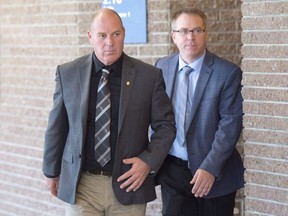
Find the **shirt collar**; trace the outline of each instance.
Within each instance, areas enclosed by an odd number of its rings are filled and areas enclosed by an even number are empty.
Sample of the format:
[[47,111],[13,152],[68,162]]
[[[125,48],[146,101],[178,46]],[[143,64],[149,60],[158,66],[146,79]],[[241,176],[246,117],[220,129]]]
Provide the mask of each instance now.
[[[194,69],[194,71],[197,71],[201,69],[202,63],[203,63],[206,52],[206,49],[203,54],[197,59],[192,62],[193,63],[188,64],[189,68],[190,67]],[[179,71],[184,67],[187,65],[187,63],[185,63],[183,59],[182,59],[180,55],[179,56],[179,62],[178,71]]]
[[122,68],[122,62],[124,54],[122,52],[122,54],[118,60],[112,64],[108,66],[105,66],[96,56],[94,52],[93,53],[93,61],[96,67],[96,71],[98,72],[99,71],[103,68],[107,69],[112,72],[113,71],[117,71]]

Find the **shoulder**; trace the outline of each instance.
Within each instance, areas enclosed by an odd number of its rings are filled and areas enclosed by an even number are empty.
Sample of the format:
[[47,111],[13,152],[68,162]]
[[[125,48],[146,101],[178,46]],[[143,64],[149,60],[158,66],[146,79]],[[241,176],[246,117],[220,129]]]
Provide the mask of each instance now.
[[85,55],[77,58],[71,61],[64,63],[58,66],[63,70],[72,69],[72,68],[76,68],[87,62],[93,61],[92,60],[92,54],[88,54],[90,55]]
[[137,59],[133,57],[126,55],[125,54],[123,61],[124,64],[130,64],[131,68],[133,68],[137,70],[138,71],[144,71],[148,73],[151,72],[156,73],[154,72],[159,73],[161,71],[160,69],[139,59]]
[[164,67],[162,66],[167,65],[167,63],[176,60],[174,61],[178,61],[179,53],[177,52],[178,53],[174,53],[170,55],[162,57],[163,58],[160,58],[157,60],[155,65],[157,66],[155,67]]
[[207,50],[206,55],[203,64],[205,64],[210,67],[225,70],[225,69],[230,71],[237,70],[241,71],[240,67],[234,63],[226,59],[208,51]]

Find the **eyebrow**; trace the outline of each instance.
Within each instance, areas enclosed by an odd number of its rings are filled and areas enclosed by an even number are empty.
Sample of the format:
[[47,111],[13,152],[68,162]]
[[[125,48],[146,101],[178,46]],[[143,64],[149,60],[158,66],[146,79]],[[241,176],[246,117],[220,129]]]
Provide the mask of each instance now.
[[[119,33],[123,32],[121,30],[117,30],[111,33],[112,34]],[[107,35],[109,33],[103,32],[99,32],[96,34],[106,34]]]

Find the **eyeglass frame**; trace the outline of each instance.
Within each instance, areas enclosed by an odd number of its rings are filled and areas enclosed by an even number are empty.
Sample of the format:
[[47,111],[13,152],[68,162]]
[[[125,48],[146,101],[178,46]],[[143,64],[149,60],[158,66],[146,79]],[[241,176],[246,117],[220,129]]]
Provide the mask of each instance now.
[[198,28],[191,29],[191,30],[183,28],[183,29],[176,30],[172,30],[173,34],[175,31],[175,33],[179,33],[181,37],[182,36],[187,36],[189,32],[190,33],[191,33],[195,35],[196,36],[198,36],[205,32],[206,30],[205,28],[197,27]]

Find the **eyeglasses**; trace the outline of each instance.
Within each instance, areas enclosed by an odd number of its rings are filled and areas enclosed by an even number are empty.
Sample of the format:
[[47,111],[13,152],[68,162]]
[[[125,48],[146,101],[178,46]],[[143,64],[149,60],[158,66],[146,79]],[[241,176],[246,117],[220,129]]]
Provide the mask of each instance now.
[[176,32],[180,34],[180,36],[186,36],[190,33],[195,34],[193,35],[198,36],[200,35],[207,30],[202,28],[198,27],[200,28],[196,28],[191,30],[187,29],[173,30],[172,31],[172,32]]

